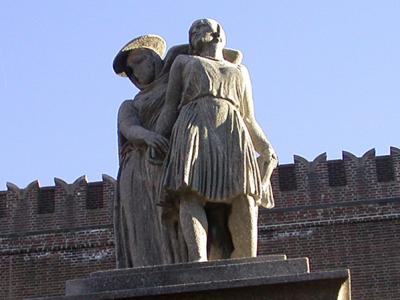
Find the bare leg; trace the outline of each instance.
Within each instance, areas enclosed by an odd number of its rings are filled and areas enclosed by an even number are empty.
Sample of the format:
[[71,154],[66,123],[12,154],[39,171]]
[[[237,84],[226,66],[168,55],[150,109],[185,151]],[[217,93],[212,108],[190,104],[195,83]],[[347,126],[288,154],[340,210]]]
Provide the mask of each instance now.
[[231,209],[231,205],[220,203],[206,203],[205,209],[208,221],[208,260],[226,259],[230,258],[231,254],[233,250],[233,246],[231,238],[231,234],[228,227],[228,221]]
[[207,240],[208,224],[206,215],[205,210],[201,201],[197,196],[193,195],[189,195],[182,198],[180,202],[180,221],[184,239],[187,245],[189,261],[207,261]]
[[258,207],[252,196],[242,196],[237,198],[233,199],[232,203],[231,214],[229,218],[228,224],[232,238],[234,249],[231,255],[231,258],[251,257],[257,257],[257,229]]

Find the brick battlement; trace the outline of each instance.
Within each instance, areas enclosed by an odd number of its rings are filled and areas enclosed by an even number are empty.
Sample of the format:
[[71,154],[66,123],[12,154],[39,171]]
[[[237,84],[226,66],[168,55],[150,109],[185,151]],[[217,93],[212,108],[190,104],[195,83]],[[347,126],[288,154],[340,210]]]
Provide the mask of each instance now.
[[[280,165],[273,173],[272,182],[275,197],[276,209],[280,209],[310,206],[317,206],[357,201],[373,200],[400,197],[400,149],[391,146],[389,156],[376,156],[374,149],[367,151],[361,158],[343,150],[343,160],[327,160],[326,153],[319,155],[311,162],[302,157],[295,154],[293,164]],[[7,183],[8,191],[0,191],[0,236],[15,234],[76,228],[112,224],[112,205],[116,192],[116,180],[110,176],[104,174],[102,181],[89,183],[84,175],[69,184],[58,178],[54,178],[55,186],[41,187],[37,180],[32,182],[25,188],[20,188],[14,184]]]
[[369,150],[361,158],[357,157],[349,152],[343,151],[343,158],[340,160],[327,160],[326,153],[319,155],[312,161],[308,161],[300,156],[294,155],[294,164],[290,164],[280,165],[275,171],[272,178],[272,183],[276,204],[276,208],[292,208],[302,206],[318,205],[354,201],[358,201],[372,199],[381,199],[395,197],[400,197],[400,149],[391,146],[390,151],[390,155],[384,156],[376,156],[374,149]]
[[25,188],[21,188],[11,183],[7,183],[8,191],[0,191],[0,237],[4,237],[8,235],[25,235],[31,233],[49,232],[50,231],[84,227],[97,227],[112,223],[112,208],[116,187],[116,180],[107,175],[103,175],[103,181],[89,183],[84,175],[73,182],[69,184],[58,178],[54,178],[55,186],[41,187],[38,181],[33,181]]

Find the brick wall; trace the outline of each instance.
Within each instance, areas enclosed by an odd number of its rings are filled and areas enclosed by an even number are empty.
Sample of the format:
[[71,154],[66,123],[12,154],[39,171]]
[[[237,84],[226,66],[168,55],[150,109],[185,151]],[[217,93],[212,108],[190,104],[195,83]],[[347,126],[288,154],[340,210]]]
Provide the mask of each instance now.
[[[285,253],[290,257],[309,256],[312,270],[351,268],[353,300],[382,299],[400,299],[400,256],[399,252],[400,180],[400,150],[392,146],[390,155],[376,157],[374,149],[369,151],[360,158],[343,151],[343,160],[328,161],[323,153],[310,162],[299,156],[294,156],[294,164],[282,165],[274,172],[272,180],[276,204],[276,208],[271,210],[261,209],[259,220],[259,254]],[[94,271],[114,268],[115,262],[112,221],[112,207],[115,194],[115,180],[105,174],[101,182],[88,183],[84,176],[69,184],[56,177],[54,187],[41,187],[36,180],[22,189],[10,183],[7,184],[8,191],[0,191],[0,299],[20,299],[28,297],[63,294],[65,281],[69,279],[83,277]]]
[[327,161],[324,153],[311,162],[295,155],[294,164],[280,166],[276,171],[273,178],[273,187],[277,205],[273,210],[260,209],[259,222],[259,254],[285,253],[290,257],[306,256],[310,258],[311,269],[320,270],[350,268],[352,285],[352,299],[358,300],[379,299],[400,299],[400,226],[400,150],[392,146],[390,155],[376,157],[374,149],[369,151],[359,158],[347,152],[343,152],[343,160]]
[[38,296],[64,294],[65,280],[83,277],[94,271],[115,268],[115,260],[112,223],[112,208],[115,191],[115,180],[104,174],[102,182],[88,183],[84,176],[79,178],[72,184],[68,184],[61,179],[55,178],[55,187],[40,187],[36,180],[23,189],[8,182],[8,192],[0,192],[0,299],[7,299],[12,300]]

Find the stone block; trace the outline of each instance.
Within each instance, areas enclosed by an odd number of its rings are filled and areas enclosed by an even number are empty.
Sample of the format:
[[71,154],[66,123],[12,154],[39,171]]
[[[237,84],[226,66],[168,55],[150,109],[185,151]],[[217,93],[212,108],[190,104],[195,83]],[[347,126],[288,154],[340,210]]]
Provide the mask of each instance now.
[[310,272],[307,258],[288,259],[283,255],[272,255],[252,258],[223,260],[199,263],[192,263],[114,270],[92,273],[89,278],[68,281],[66,285],[66,296],[42,298],[40,300],[70,300],[131,299],[183,299],[222,299],[237,300],[241,299],[296,300],[350,300],[350,278],[348,270],[341,270],[321,272]]

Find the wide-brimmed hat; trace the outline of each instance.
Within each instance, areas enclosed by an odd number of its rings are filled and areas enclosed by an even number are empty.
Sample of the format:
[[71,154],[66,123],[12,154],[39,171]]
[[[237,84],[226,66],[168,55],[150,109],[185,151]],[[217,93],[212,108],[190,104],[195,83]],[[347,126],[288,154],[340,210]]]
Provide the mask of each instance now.
[[122,48],[118,53],[114,59],[113,64],[113,68],[115,73],[123,77],[127,77],[126,70],[126,62],[128,55],[131,50],[143,48],[151,49],[162,58],[164,54],[166,49],[166,41],[161,37],[157,35],[149,34],[150,35],[145,35],[135,38],[122,47]]

